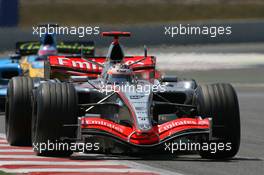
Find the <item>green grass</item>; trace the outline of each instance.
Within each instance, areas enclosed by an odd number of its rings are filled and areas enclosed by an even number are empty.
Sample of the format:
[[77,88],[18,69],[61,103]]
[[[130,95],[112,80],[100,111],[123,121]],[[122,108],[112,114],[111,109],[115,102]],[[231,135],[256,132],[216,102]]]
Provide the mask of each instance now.
[[57,22],[60,24],[70,25],[91,24],[126,24],[162,22],[193,20],[214,19],[229,19],[264,18],[264,5],[248,4],[208,4],[185,5],[171,4],[135,4],[131,5],[127,4],[85,4],[51,4],[53,5],[45,4],[40,5],[34,4],[23,4],[22,2],[20,10],[20,26],[31,26],[40,23],[53,22]]
[[0,175],[13,175],[13,174],[2,172],[4,171],[0,171]]

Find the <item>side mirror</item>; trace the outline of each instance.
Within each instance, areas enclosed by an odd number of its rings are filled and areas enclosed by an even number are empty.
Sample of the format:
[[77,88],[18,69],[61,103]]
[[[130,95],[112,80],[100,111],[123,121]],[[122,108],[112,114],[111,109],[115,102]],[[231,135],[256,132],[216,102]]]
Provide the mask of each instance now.
[[177,82],[178,81],[178,77],[177,76],[173,76],[167,75],[166,76],[162,76],[160,80],[162,82]]

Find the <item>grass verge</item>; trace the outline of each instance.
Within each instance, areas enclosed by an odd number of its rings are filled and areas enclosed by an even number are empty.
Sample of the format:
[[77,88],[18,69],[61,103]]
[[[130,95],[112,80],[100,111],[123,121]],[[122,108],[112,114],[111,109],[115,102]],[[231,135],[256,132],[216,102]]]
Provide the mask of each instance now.
[[202,4],[190,5],[168,4],[135,4],[131,5],[127,4],[112,4],[107,5],[103,4],[61,4],[57,3],[51,4],[23,4],[22,2],[20,9],[20,26],[24,27],[39,24],[37,23],[55,22],[66,25],[95,24],[122,24],[155,23],[176,21],[195,20],[220,19],[248,19],[252,18],[256,19],[260,18],[264,18],[264,5],[248,4]]
[[1,171],[0,170],[0,175],[14,175],[9,173],[8,173]]

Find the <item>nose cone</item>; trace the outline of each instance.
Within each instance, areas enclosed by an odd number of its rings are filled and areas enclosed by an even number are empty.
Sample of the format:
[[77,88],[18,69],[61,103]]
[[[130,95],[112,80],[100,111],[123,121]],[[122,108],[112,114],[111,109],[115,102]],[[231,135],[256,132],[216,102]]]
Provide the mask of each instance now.
[[157,132],[154,128],[152,128],[146,131],[143,131],[138,129],[130,138],[129,141],[133,141],[131,142],[142,145],[154,144],[159,142],[160,140],[159,136]]
[[147,93],[138,91],[133,91],[129,92],[126,92],[125,94],[128,100],[135,117],[136,123],[136,128],[137,128],[139,133],[144,133],[149,132],[153,128],[151,120],[150,111],[150,104],[152,101],[151,97],[151,93]]

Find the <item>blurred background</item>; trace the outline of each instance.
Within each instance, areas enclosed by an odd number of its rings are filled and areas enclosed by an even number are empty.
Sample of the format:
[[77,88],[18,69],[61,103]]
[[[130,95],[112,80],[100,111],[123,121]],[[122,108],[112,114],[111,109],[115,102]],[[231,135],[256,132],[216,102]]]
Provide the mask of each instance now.
[[[213,20],[218,19],[222,20],[231,19],[262,19],[264,16],[264,0],[188,0],[184,1],[180,0],[111,0],[33,0],[1,0],[1,4],[8,4],[5,6],[10,6],[11,10],[5,10],[14,15],[18,15],[15,20],[20,27],[27,27],[45,22],[57,22],[61,24],[73,25],[90,24],[145,24],[181,21],[206,20]],[[4,18],[10,21],[12,19]],[[12,11],[12,6],[14,6]]]
[[[237,89],[241,110],[241,124],[242,130],[241,148],[237,157],[229,161],[213,161],[190,157],[174,157],[172,162],[169,158],[154,160],[140,160],[136,162],[187,174],[215,174],[219,175],[230,174],[263,174],[264,170],[263,162],[264,158],[263,144],[264,136],[263,104],[264,98],[264,0],[134,0],[0,0],[0,57],[7,57],[9,53],[14,53],[15,43],[21,41],[39,40],[38,35],[32,35],[32,26],[45,23],[56,23],[62,26],[100,26],[100,31],[119,30],[132,32],[131,38],[122,39],[126,54],[134,54],[143,55],[143,46],[147,45],[149,54],[157,57],[157,66],[165,73],[196,79],[200,83],[229,82]],[[231,27],[233,32],[229,35],[220,35],[213,38],[208,35],[178,35],[173,38],[165,34],[164,27],[181,25],[179,24],[194,26],[216,26]],[[111,38],[102,38],[98,35],[88,35],[83,38],[77,36],[61,35],[57,40],[94,40],[96,47],[96,55],[105,55]]]
[[[128,54],[142,54],[145,43],[149,48],[149,54],[158,56],[158,67],[169,73],[173,73],[182,74],[193,77],[205,82],[218,80],[227,81],[234,83],[253,83],[261,84],[264,80],[263,76],[253,76],[255,75],[264,74],[263,68],[264,62],[264,19],[264,0],[153,0],[51,0],[0,0],[0,51],[2,56],[14,51],[15,42],[20,41],[37,40],[40,38],[36,35],[32,35],[32,27],[39,24],[48,23],[58,24],[61,26],[99,26],[101,31],[116,30],[129,31],[133,33],[131,38],[122,40]],[[166,26],[177,26],[180,24],[194,26],[222,26],[224,27],[231,26],[233,32],[229,35],[220,35],[213,38],[208,35],[178,35],[173,38],[164,34]],[[83,38],[76,36],[63,35],[58,37],[58,40],[94,40],[96,44],[96,54],[104,55],[111,39],[103,39],[98,35],[87,35]],[[215,74],[214,76],[206,76],[210,70],[210,75]],[[240,77],[241,72],[246,75]],[[215,80],[215,76],[220,77]]]

